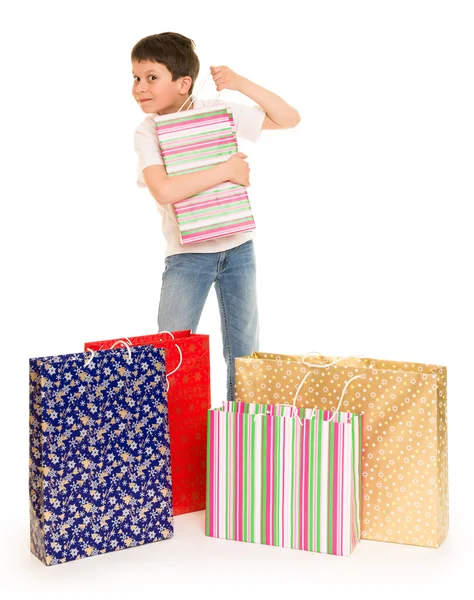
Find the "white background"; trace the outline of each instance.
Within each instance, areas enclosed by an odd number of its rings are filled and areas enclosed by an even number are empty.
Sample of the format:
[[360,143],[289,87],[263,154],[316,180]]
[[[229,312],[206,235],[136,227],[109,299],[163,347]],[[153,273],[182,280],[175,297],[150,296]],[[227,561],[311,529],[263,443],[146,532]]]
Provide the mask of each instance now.
[[[464,583],[472,590],[473,540],[472,449],[473,353],[472,233],[474,101],[473,76],[473,2],[407,0],[284,2],[108,2],[3,2],[0,17],[1,97],[2,322],[1,375],[1,584],[4,598],[196,597],[315,597],[322,594],[374,597],[440,597]],[[264,132],[258,145],[242,144],[252,166],[251,198],[258,226],[256,243],[262,351],[296,353],[315,350],[328,354],[353,354],[447,365],[449,378],[450,535],[438,550],[363,541],[349,559],[208,539],[203,534],[203,513],[177,518],[174,540],[47,569],[29,553],[28,498],[28,357],[81,351],[84,341],[155,332],[164,249],[159,215],[148,192],[136,187],[133,131],[144,116],[131,97],[130,49],[142,36],[163,31],[179,31],[195,40],[204,75],[210,65],[224,64],[282,96],[300,111],[302,122],[294,131]],[[218,405],[226,393],[217,304],[212,291],[199,330],[211,335],[213,404]],[[253,104],[237,94],[226,95]]]

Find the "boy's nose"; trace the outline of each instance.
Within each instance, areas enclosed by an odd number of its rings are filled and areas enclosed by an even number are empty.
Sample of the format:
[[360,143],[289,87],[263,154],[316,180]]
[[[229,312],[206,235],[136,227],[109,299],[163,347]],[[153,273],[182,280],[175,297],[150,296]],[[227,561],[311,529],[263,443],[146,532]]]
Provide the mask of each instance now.
[[140,93],[140,92],[144,92],[148,89],[147,88],[146,82],[140,81],[137,84],[136,91]]

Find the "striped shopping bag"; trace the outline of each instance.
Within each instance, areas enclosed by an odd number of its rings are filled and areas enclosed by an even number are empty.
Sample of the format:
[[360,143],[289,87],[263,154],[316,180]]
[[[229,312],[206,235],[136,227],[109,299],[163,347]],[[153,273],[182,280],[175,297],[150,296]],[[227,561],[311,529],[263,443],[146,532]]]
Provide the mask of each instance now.
[[[210,106],[164,115],[154,116],[157,134],[165,167],[169,176],[173,176],[203,170],[225,161],[238,151],[235,125],[232,114],[225,104],[220,103]],[[185,200],[173,203],[183,245],[250,231],[256,228],[246,188],[240,185],[227,181]]]
[[360,539],[360,507],[362,415],[318,410],[302,409],[293,417],[294,407],[281,405],[273,406],[236,402],[224,402],[222,409],[210,409],[208,416],[208,442],[206,532],[207,536],[348,556]]

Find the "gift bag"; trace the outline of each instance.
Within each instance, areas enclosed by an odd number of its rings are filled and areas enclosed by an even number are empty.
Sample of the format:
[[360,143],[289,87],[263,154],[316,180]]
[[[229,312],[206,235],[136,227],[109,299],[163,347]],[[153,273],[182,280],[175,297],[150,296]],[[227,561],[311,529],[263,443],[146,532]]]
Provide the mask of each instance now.
[[357,373],[363,377],[344,399],[343,410],[364,413],[363,484],[362,538],[367,539],[438,548],[448,533],[448,474],[447,451],[447,371],[445,367],[418,363],[351,357],[295,356],[255,353],[251,357],[236,358],[235,400],[267,404],[292,402],[295,392],[303,382],[295,406],[329,409],[334,405],[344,381]]
[[348,556],[360,539],[360,486],[362,415],[319,410],[301,409],[296,417],[292,407],[259,405],[254,403],[224,402],[223,408],[210,410],[208,418],[208,462],[206,532],[207,536]]
[[[184,174],[206,169],[225,161],[238,151],[234,120],[231,112],[222,102],[211,106],[184,111],[166,115],[158,115],[154,117],[158,139],[165,167],[169,176]],[[250,231],[256,228],[246,188],[228,181],[174,204],[174,209],[183,245]]]
[[165,352],[168,378],[168,403],[171,446],[171,462],[173,482],[173,516],[205,509],[207,411],[211,407],[210,390],[210,372],[209,335],[193,334],[188,330],[169,333],[164,333],[103,341],[85,343],[85,349],[99,350],[111,347],[115,344],[137,346],[148,344],[163,348]]
[[169,538],[173,535],[170,458],[164,351],[148,346],[138,348],[117,349],[99,353],[81,353],[30,359],[30,444],[29,479],[31,551],[47,566]]

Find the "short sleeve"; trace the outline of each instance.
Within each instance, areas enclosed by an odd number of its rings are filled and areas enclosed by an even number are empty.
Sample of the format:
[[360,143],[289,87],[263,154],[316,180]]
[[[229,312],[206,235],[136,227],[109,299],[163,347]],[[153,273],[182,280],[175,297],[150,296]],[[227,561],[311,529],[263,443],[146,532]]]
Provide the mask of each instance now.
[[232,111],[236,127],[236,131],[237,137],[253,142],[257,141],[261,132],[266,112],[259,105],[248,106],[232,102],[227,104]]
[[154,165],[164,165],[160,150],[157,136],[155,124],[152,118],[147,117],[137,128],[134,135],[134,147],[138,156],[137,173],[137,184],[141,187],[146,187],[143,175],[143,170],[148,167]]

